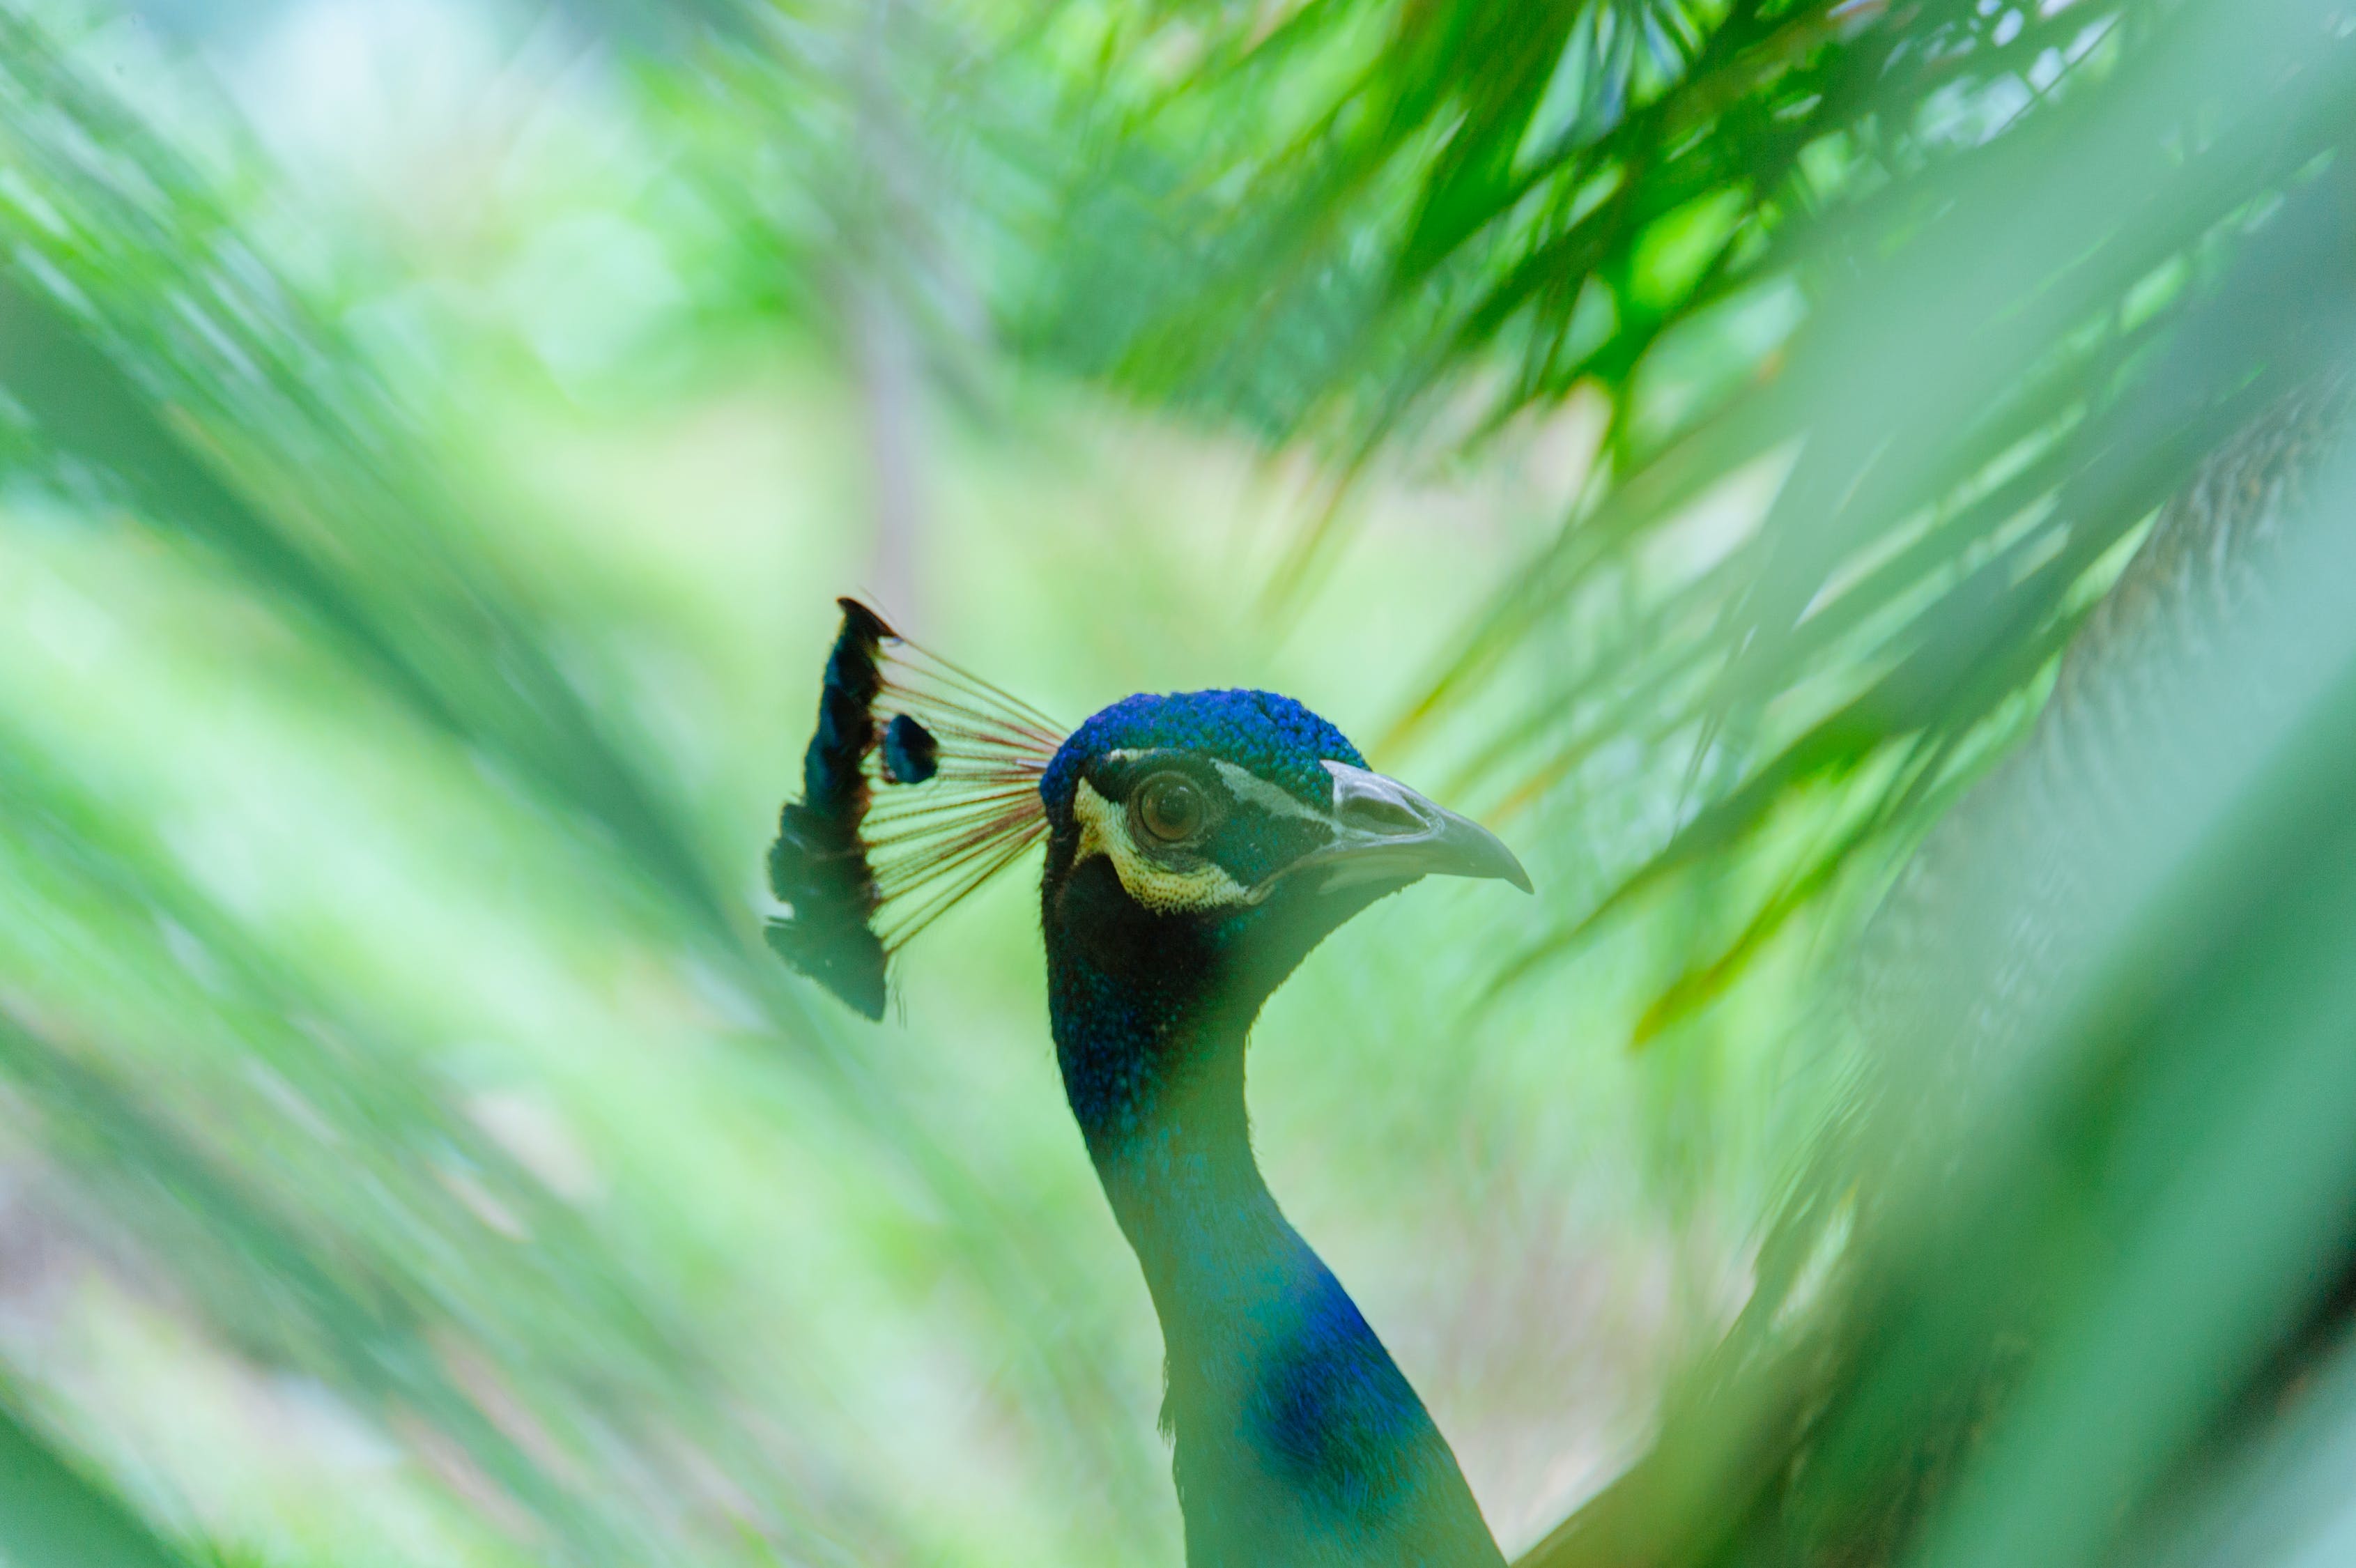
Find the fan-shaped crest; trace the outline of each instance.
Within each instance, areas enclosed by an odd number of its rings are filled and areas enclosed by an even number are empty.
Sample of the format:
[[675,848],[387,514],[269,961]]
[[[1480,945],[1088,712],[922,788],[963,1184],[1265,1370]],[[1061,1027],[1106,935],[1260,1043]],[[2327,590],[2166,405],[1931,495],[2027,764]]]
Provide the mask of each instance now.
[[1066,733],[1036,709],[900,637],[874,611],[853,598],[842,598],[843,623],[826,667],[815,733],[805,754],[803,799],[785,805],[768,863],[772,889],[791,912],[767,924],[766,940],[780,956],[872,1019],[884,1014],[887,961],[916,933],[1042,838],[1047,825],[1037,784]]

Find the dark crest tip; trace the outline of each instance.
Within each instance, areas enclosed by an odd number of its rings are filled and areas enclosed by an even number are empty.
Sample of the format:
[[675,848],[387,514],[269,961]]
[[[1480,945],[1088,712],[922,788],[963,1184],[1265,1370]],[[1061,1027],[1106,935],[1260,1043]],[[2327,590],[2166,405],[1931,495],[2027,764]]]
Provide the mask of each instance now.
[[897,640],[899,636],[878,613],[860,600],[847,596],[837,598],[837,604],[843,613],[845,632],[853,632],[862,639],[871,643],[888,638]]

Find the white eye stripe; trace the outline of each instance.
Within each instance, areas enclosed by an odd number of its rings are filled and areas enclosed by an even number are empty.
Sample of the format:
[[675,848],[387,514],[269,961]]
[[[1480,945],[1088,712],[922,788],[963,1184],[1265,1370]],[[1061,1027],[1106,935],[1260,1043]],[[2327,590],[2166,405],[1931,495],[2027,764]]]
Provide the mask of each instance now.
[[[1306,804],[1281,789],[1238,766],[1217,758],[1208,758],[1210,765],[1233,799],[1251,805],[1269,814],[1331,825],[1331,816]],[[1125,764],[1152,755],[1151,750],[1141,748],[1115,748],[1104,754],[1107,761]]]
[[1331,825],[1331,819],[1284,790],[1244,768],[1221,760],[1212,759],[1212,766],[1223,783],[1238,801],[1247,802],[1269,814]]

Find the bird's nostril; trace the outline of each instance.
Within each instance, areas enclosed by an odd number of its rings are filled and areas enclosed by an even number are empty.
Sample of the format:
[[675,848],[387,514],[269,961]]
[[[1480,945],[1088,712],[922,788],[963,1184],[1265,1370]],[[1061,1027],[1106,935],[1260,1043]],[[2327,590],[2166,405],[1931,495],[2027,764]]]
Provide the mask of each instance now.
[[1378,798],[1363,798],[1350,802],[1344,811],[1345,818],[1354,823],[1374,829],[1390,831],[1416,829],[1423,824],[1417,814],[1400,803]]

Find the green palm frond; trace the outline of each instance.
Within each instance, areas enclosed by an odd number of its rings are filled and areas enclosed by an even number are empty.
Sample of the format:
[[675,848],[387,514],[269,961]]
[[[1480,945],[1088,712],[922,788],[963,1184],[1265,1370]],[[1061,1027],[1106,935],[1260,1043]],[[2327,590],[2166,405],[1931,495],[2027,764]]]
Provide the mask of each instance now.
[[[2032,711],[2039,681],[2147,518],[2222,437],[2314,365],[2316,300],[2331,297],[2351,61],[2326,7],[1864,5],[1620,6],[1585,4],[1503,13],[1484,5],[1323,8],[1317,20],[1345,48],[1344,15],[1384,39],[1286,151],[1200,177],[1195,219],[1213,225],[1206,283],[1168,286],[1124,376],[1176,396],[1223,399],[1227,372],[1168,352],[1182,338],[1230,356],[1282,355],[1296,319],[1328,326],[1284,420],[1380,437],[1440,407],[1480,441],[1590,382],[1611,396],[1602,480],[1481,614],[1385,742],[1464,758],[1459,781],[1510,811],[1575,790],[1600,749],[1632,736],[1695,782],[1689,820],[1505,967],[1508,978],[1549,961],[1641,891],[1763,854],[1777,813],[1807,798],[1833,814],[1833,848],[1730,920],[1692,970],[1666,983],[1658,1017],[1719,991],[1778,924],[1890,860]],[[1764,518],[1699,550],[1678,540],[1695,507],[1745,478],[1773,490]],[[1481,699],[1493,685],[1526,693],[1501,720]]]
[[[591,1562],[648,1562],[695,1541],[715,1559],[841,1561],[846,1537],[893,1553],[917,1552],[908,1501],[873,1496],[827,1457],[782,1459],[772,1434],[752,1430],[693,1303],[646,1283],[647,1260],[620,1255],[481,1125],[383,997],[335,990],[356,968],[228,906],[119,786],[78,769],[54,734],[0,735],[0,821],[6,821],[0,1074],[25,1131],[90,1229],[171,1278],[177,1308],[273,1373],[315,1379],[474,1490],[481,1528]],[[406,405],[321,295],[276,266],[212,171],[191,165],[21,11],[0,9],[0,144],[8,163],[0,273],[0,470],[20,511],[160,540],[180,587],[270,650],[279,676],[340,723],[375,724],[423,793],[465,779],[466,810],[496,813],[509,843],[530,843],[507,872],[584,909],[609,957],[698,977],[762,1093],[826,1104],[885,1183],[923,1194],[935,1242],[963,1257],[958,1287],[1006,1323],[1040,1319],[1043,1302],[1074,1294],[1055,1256],[1009,1257],[995,1200],[924,1130],[912,1095],[842,1045],[752,937],[755,858],[689,793],[594,648],[584,648],[458,482],[443,478],[450,411]],[[1085,1357],[1044,1357],[1031,1345],[999,1369],[1014,1397],[1097,1416],[1048,1422],[1049,1433],[1101,1425],[1104,1381]],[[590,1484],[588,1462],[621,1465],[676,1507]],[[718,1492],[742,1504],[743,1518],[677,1500]],[[780,1385],[819,1382],[816,1369],[780,1366]]]
[[400,447],[410,421],[364,368],[367,361],[253,251],[201,177],[88,83],[30,23],[0,15],[0,138],[23,185],[4,215],[15,263],[0,285],[0,350],[28,454],[79,482],[112,487],[136,517],[210,548],[262,592],[329,635],[418,714],[597,822],[643,871],[722,934],[733,924],[700,846],[680,836],[680,813],[549,652],[547,628],[524,595],[467,536],[475,522]]
[[0,1546],[10,1562],[34,1568],[59,1568],[102,1563],[127,1568],[182,1568],[187,1560],[152,1532],[147,1525],[106,1487],[90,1477],[15,1415],[0,1410]]
[[1802,1195],[1816,1208],[1771,1240],[1755,1294],[1726,1343],[1670,1407],[1655,1451],[1525,1560],[1534,1568],[1634,1562],[1700,1565],[1802,1561],[2091,1563],[2130,1552],[2180,1563],[2297,1560],[2332,1528],[2294,1444],[2347,1440],[2350,1131],[2355,1125],[2346,811],[2356,658],[2343,601],[2356,567],[2340,518],[2356,492],[2344,448],[2300,483],[2229,577],[2166,575],[2173,603],[2009,772],[1946,827],[1949,870],[1901,996],[1866,1013],[1879,1079]]

